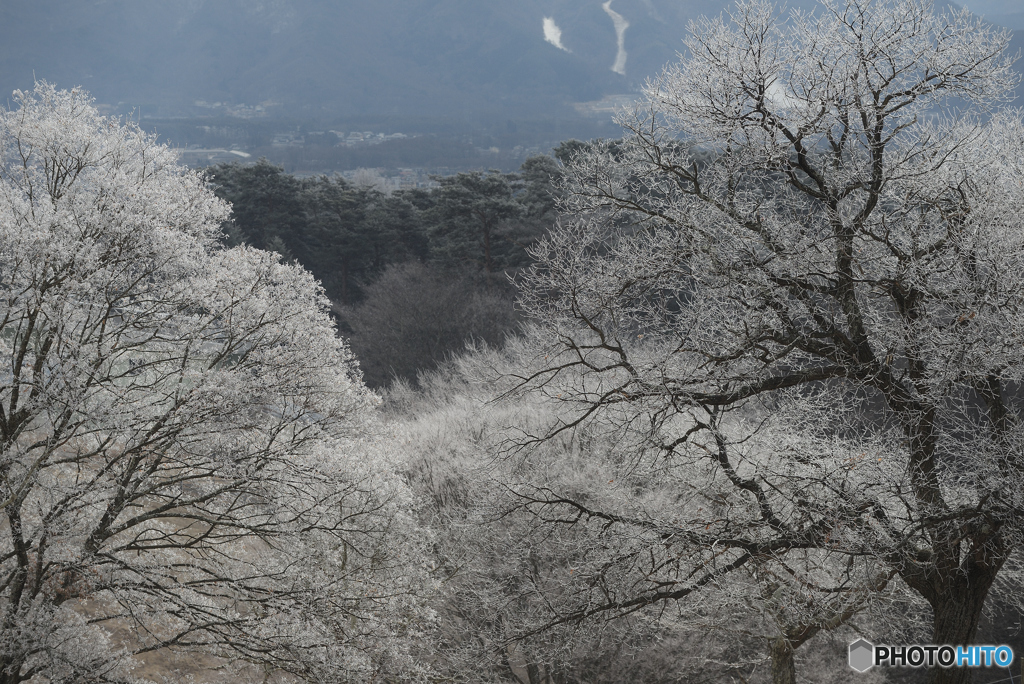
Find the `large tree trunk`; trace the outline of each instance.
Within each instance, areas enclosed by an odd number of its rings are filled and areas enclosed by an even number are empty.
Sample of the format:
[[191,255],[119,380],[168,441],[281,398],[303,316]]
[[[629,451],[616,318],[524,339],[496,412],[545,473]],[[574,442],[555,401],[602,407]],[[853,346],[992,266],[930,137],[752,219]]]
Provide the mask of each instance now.
[[794,653],[794,647],[785,636],[780,636],[770,640],[770,648],[772,675],[772,684],[796,684]]
[[[994,539],[974,538],[969,540],[972,550],[964,560],[959,559],[959,544],[953,545],[948,554],[951,563],[945,564],[939,561],[936,566],[946,568],[944,581],[934,583],[936,589],[929,598],[933,608],[933,624],[932,643],[938,645],[960,646],[974,644],[985,600],[1005,557],[998,536]],[[933,667],[929,674],[929,684],[970,684],[974,667]]]
[[[972,644],[978,628],[983,603],[988,591],[988,585],[981,589],[972,587],[965,590],[963,594],[948,597],[935,608],[932,644],[957,646]],[[935,667],[930,672],[929,683],[934,684],[970,684],[973,668],[965,667],[953,667],[947,668]]]

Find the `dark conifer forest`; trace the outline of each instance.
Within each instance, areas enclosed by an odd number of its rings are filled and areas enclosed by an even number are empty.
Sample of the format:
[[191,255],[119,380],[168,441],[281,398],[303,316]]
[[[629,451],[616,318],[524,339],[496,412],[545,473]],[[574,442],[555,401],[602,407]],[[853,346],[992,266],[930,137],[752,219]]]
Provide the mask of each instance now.
[[[359,186],[337,175],[297,178],[263,159],[253,164],[227,163],[206,170],[217,195],[232,204],[232,218],[223,226],[227,245],[245,244],[274,252],[307,268],[323,285],[343,333],[349,338],[368,385],[381,388],[397,377],[415,383],[418,373],[429,370],[473,341],[497,346],[519,326],[511,280],[530,262],[529,248],[553,226],[557,216],[555,202],[561,165],[556,157],[541,155],[529,158],[517,173],[471,171],[435,178],[435,187],[386,193],[372,186]],[[565,158],[584,144],[570,140],[555,151]]]

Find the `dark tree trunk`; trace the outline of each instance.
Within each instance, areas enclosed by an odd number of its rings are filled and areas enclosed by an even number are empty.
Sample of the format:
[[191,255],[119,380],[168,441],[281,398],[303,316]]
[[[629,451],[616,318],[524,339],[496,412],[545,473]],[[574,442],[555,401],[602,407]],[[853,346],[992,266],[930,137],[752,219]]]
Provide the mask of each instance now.
[[[932,644],[959,646],[973,643],[978,627],[984,601],[988,591],[988,585],[981,587],[964,588],[962,593],[946,597],[935,609]],[[965,667],[952,667],[948,668],[936,667],[931,670],[929,680],[930,684],[970,684],[973,668]]]
[[772,684],[796,684],[794,653],[794,647],[784,636],[780,636],[770,641],[770,648],[772,675]]
[[[985,600],[1005,557],[1000,535],[992,536],[978,535],[967,540],[970,548],[965,557],[960,560],[960,543],[951,544],[944,554],[940,554],[936,564],[941,574],[933,584],[934,590],[928,598],[933,608],[933,624],[932,643],[938,645],[960,646],[974,644]],[[934,667],[929,674],[929,684],[967,684],[971,682],[973,667]],[[941,555],[947,556],[944,563]]]

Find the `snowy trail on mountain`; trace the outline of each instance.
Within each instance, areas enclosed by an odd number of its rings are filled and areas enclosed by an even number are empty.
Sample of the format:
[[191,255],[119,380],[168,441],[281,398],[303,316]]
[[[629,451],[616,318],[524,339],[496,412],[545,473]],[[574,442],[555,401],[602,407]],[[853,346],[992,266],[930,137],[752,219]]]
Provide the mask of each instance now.
[[566,52],[572,52],[562,44],[561,39],[562,32],[560,28],[552,17],[543,17],[543,30],[545,41]]
[[624,37],[626,29],[630,26],[629,22],[621,15],[611,9],[612,0],[608,0],[602,4],[603,10],[611,17],[616,31],[618,52],[614,63],[610,70],[625,76],[625,69],[627,53],[624,47]]

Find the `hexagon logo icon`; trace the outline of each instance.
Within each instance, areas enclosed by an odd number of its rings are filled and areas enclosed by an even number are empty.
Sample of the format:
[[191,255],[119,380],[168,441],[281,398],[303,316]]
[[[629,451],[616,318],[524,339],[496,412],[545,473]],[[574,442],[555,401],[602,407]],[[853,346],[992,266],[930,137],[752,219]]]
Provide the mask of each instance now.
[[849,664],[851,668],[858,672],[862,673],[873,667],[873,659],[874,645],[863,639],[859,639],[849,644]]

